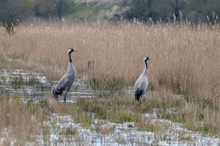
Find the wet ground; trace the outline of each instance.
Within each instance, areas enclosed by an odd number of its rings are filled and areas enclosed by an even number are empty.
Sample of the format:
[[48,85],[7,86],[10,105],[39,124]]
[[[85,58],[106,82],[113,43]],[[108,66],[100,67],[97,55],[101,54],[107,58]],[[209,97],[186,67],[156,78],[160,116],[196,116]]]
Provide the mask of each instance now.
[[[134,127],[134,123],[130,122],[131,123],[112,123],[102,120],[103,124],[102,126],[107,127],[114,127],[114,131],[108,134],[103,134],[94,130],[84,128],[79,124],[74,123],[74,118],[69,115],[63,115],[52,113],[49,120],[44,123],[47,126],[51,126],[50,135],[49,141],[45,141],[43,135],[38,137],[38,145],[79,145],[110,146],[126,145],[131,146],[135,145],[139,146],[154,145],[198,145],[219,145],[219,139],[217,138],[206,137],[201,135],[200,133],[193,132],[186,129],[180,124],[171,122],[172,121],[161,119],[156,119],[154,114],[150,114],[142,115],[148,117],[150,122],[159,124],[167,126],[167,130],[159,132],[155,132],[139,131]],[[70,131],[70,128],[73,132],[70,135],[66,134],[67,135],[60,134],[64,131]],[[93,125],[91,126],[96,126],[100,119],[93,119]],[[186,138],[190,137],[190,140],[181,140],[180,137],[182,136]],[[32,142],[26,142],[30,144]]]
[[[34,103],[39,103],[39,101],[45,100],[45,96],[46,94],[50,94],[52,85],[56,83],[56,81],[50,81],[43,75],[38,73],[30,72],[32,71],[16,70],[12,71],[14,72],[9,72],[5,70],[0,70],[0,93],[2,94],[11,95],[15,94],[19,96],[24,102],[32,101]],[[74,88],[74,91],[72,91],[68,92],[67,102],[75,102],[77,98],[91,98],[95,97],[94,93],[95,92],[90,89],[88,85],[79,80],[78,80],[73,83]],[[63,98],[59,98],[60,102],[63,102]],[[98,95],[99,93],[96,92]]]
[[[74,117],[67,115],[62,115],[58,113],[51,113],[49,120],[44,122],[44,125],[50,127],[49,140],[45,140],[44,135],[34,135],[32,136],[35,141],[36,142],[28,141],[25,143],[28,145],[89,145],[100,146],[104,145],[108,146],[129,145],[135,145],[139,146],[146,145],[216,145],[220,144],[220,139],[216,138],[203,136],[199,133],[190,131],[184,128],[181,124],[172,122],[170,120],[160,119],[157,117],[156,113],[147,113],[143,115],[150,122],[157,125],[165,128],[159,132],[138,131],[136,128],[134,123],[112,123],[105,120],[99,119],[96,118],[95,113],[94,115],[92,125],[91,124],[92,129],[85,128],[79,124],[74,122]],[[34,103],[38,103],[39,101],[44,100],[46,95],[50,94],[50,89],[54,82],[48,81],[46,77],[42,74],[36,73],[30,71],[18,70],[14,70],[13,72],[9,72],[5,70],[0,70],[0,90],[1,94],[6,94],[10,95],[15,94],[19,96],[24,102],[30,101]],[[68,93],[69,97],[67,98],[67,102],[75,102],[79,98],[95,98],[97,94],[102,94],[102,92],[106,92],[108,91],[96,92],[92,91],[90,87],[83,82],[78,80],[73,85],[74,90]],[[104,134],[95,130],[102,122],[102,127],[107,128],[113,129],[112,131]],[[7,137],[7,128],[0,132]],[[125,94],[130,94],[133,92],[129,90]],[[63,131],[68,131],[64,135]],[[64,100],[60,99],[60,103]]]

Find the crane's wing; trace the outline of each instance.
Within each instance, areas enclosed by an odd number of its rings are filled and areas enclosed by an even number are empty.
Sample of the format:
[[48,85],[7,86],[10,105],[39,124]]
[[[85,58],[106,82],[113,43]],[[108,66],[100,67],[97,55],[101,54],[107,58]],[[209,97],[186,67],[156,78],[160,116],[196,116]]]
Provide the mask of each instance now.
[[65,88],[68,81],[68,80],[64,75],[58,82],[56,86],[57,90],[59,90],[63,91]]
[[137,88],[139,88],[139,90],[143,90],[145,92],[148,86],[148,81],[147,77],[143,77],[143,76],[139,78],[138,79],[135,83],[135,87],[134,88],[136,92]]

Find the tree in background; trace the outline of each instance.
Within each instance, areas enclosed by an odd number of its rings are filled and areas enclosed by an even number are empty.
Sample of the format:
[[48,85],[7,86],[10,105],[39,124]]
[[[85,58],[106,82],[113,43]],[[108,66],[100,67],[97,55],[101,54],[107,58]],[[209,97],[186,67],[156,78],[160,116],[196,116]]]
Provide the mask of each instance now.
[[55,15],[56,16],[60,19],[62,19],[63,15],[65,15],[69,13],[72,9],[73,4],[72,0],[35,0],[34,9],[33,8],[36,17],[40,18],[49,19],[53,19]]
[[33,10],[36,17],[39,18],[49,19],[53,19],[53,14],[55,9],[54,0],[36,0],[34,6]]
[[[216,16],[220,16],[220,0],[128,0],[128,2],[124,2],[123,4],[129,7],[129,10],[125,13],[123,15],[125,19],[131,20],[135,18],[139,20],[140,21],[146,21],[150,18],[152,18],[154,22],[155,21],[161,20],[164,22],[174,19],[178,21],[179,21],[181,17],[193,22],[194,23],[203,22],[207,22],[207,18],[209,19],[208,21],[212,23],[218,21],[218,17]],[[182,11],[183,16],[180,16],[180,15]]]
[[0,25],[4,27],[9,34],[12,34],[14,31],[14,26],[19,25],[17,24],[30,14],[30,8],[25,0],[0,0]]
[[214,21],[218,19],[217,16],[220,16],[220,0],[191,0],[187,2],[186,10],[187,18],[191,20],[193,22],[207,22],[214,23]]
[[146,21],[148,18],[153,16],[154,14],[153,10],[152,9],[153,5],[152,7],[154,1],[152,0],[130,0],[132,1],[128,1],[127,4],[130,8],[131,9],[124,14],[124,18],[127,19],[131,20],[135,18],[141,21]]
[[56,9],[55,7],[55,12],[58,16],[59,19],[62,19],[63,15],[67,14],[68,13],[72,10],[72,5],[73,5],[71,1],[69,0],[55,0],[55,5]]
[[[181,17],[195,23],[202,22],[214,23],[218,21],[218,16],[220,16],[220,0],[121,0],[121,3],[114,3],[114,7],[110,6],[105,6],[99,5],[90,9],[98,9],[97,12],[101,9],[100,7],[107,9],[112,9],[111,13],[109,13],[107,18],[105,14],[103,17],[109,20],[109,16],[116,16],[111,20],[117,20],[121,18],[128,20],[133,20],[134,18],[140,21],[146,22],[152,19],[155,23],[157,21],[166,22],[171,20],[175,20],[179,21]],[[28,18],[28,16],[36,17],[42,19],[49,20],[53,20],[54,17],[60,19],[70,13],[74,14],[73,13],[73,6],[75,5],[74,0],[0,0],[0,26],[3,26],[9,33],[13,33],[13,28],[21,21]],[[180,17],[180,11],[184,14]],[[81,7],[85,4],[80,3]],[[78,15],[81,11],[77,11]],[[74,17],[74,15],[70,15],[70,17]]]
[[130,20],[135,18],[139,20],[140,21],[146,21],[150,18],[151,18],[155,21],[160,21],[158,20],[167,21],[169,20],[171,16],[172,18],[174,13],[175,17],[179,19],[179,14],[182,9],[184,6],[185,5],[184,0],[132,0],[126,5],[129,5],[130,9],[124,14],[124,18]]
[[185,8],[184,7],[186,3],[186,1],[184,0],[169,0],[168,2],[171,7],[172,10],[171,11],[175,16],[176,20],[180,20],[182,18],[179,18],[183,16],[180,16],[180,12],[184,10]]
[[23,19],[27,19],[29,16],[46,19],[46,20],[53,19],[54,16],[58,16],[59,20],[60,19],[66,14],[72,10],[72,0],[0,0],[0,26],[2,26],[6,29],[9,34],[12,34],[14,31],[14,26],[18,25]]

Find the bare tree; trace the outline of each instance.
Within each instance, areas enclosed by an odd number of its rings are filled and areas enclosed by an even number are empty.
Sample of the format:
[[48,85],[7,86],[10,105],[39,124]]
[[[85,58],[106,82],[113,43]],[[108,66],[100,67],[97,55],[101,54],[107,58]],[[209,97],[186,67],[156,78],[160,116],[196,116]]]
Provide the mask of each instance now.
[[59,19],[62,19],[63,15],[69,12],[70,12],[71,8],[72,8],[71,5],[72,5],[70,0],[55,0],[56,9],[56,13],[57,13]]
[[14,26],[18,25],[19,21],[23,20],[23,18],[25,18],[30,11],[28,10],[30,10],[27,4],[24,0],[0,0],[0,25],[4,27],[9,34],[12,34],[14,31]]

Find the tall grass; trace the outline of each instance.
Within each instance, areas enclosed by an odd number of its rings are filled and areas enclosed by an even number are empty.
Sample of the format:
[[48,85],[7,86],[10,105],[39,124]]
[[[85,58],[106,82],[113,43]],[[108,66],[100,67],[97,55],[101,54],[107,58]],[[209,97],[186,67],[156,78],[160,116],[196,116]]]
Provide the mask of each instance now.
[[66,71],[68,58],[67,57],[67,50],[71,47],[75,47],[77,52],[73,54],[73,62],[76,67],[79,78],[85,76],[99,78],[122,78],[129,83],[133,83],[145,67],[142,61],[145,56],[149,56],[152,60],[149,63],[149,78],[152,83],[167,86],[177,92],[197,93],[208,92],[210,87],[219,83],[219,60],[219,30],[205,25],[196,27],[184,26],[179,26],[165,27],[161,25],[145,26],[147,25],[135,25],[122,23],[118,26],[112,26],[105,24],[95,24],[91,26],[75,25],[64,25],[60,26],[56,24],[35,26],[31,25],[18,27],[14,36],[9,36],[1,30],[1,41],[2,45],[1,50],[2,54],[2,58],[9,58],[14,59],[19,58],[27,61],[26,66],[33,69],[48,72],[50,76],[58,77]]
[[[132,24],[130,23],[120,22],[116,25],[110,25],[97,22],[91,25],[73,24],[64,24],[60,25],[56,24],[29,25],[25,25],[17,27],[15,35],[10,36],[2,30],[0,30],[1,53],[0,58],[4,60],[22,60],[22,67],[45,73],[49,79],[57,79],[66,72],[68,59],[67,50],[73,46],[78,52],[72,54],[73,62],[77,71],[77,78],[81,78],[86,80],[93,85],[94,89],[102,89],[111,88],[111,93],[115,90],[120,90],[124,87],[129,85],[133,86],[135,81],[144,68],[143,59],[146,55],[150,57],[148,75],[150,83],[154,90],[159,92],[164,89],[176,94],[184,94],[187,102],[176,115],[171,117],[165,116],[176,121],[184,121],[188,128],[201,130],[210,129],[216,133],[220,128],[217,123],[219,122],[220,88],[220,32],[218,24],[212,26],[200,24],[196,26],[185,23],[173,25],[171,24],[164,25],[160,24],[150,25],[146,25],[139,23]],[[166,108],[167,100],[161,100],[162,104],[155,103],[155,106]],[[202,119],[207,124],[201,124]],[[115,81],[120,81],[115,85]],[[9,67],[2,65],[0,67]],[[118,86],[119,83],[122,87]]]
[[24,145],[26,141],[27,141],[33,138],[31,137],[37,134],[40,134],[40,125],[41,127],[43,120],[44,122],[47,118],[46,114],[47,115],[49,111],[46,105],[45,104],[46,102],[42,103],[38,105],[28,104],[24,104],[17,96],[13,96],[9,97],[4,95],[3,97],[1,94],[0,99],[0,120],[1,141],[0,144],[3,145]]

